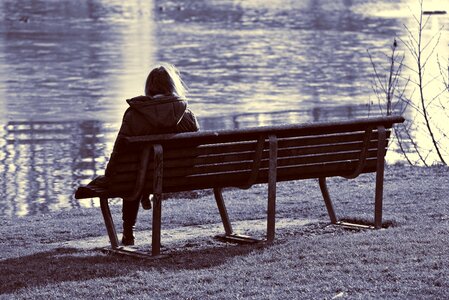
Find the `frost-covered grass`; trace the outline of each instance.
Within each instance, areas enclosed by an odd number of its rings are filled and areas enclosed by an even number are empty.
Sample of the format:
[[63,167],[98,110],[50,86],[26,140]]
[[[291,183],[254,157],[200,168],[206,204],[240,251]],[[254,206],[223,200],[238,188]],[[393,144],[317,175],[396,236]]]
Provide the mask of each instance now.
[[[236,299],[240,298],[257,299],[417,299],[448,299],[449,293],[449,168],[424,168],[392,166],[387,168],[384,195],[384,222],[390,226],[386,229],[373,231],[352,231],[327,225],[329,221],[315,180],[278,183],[277,219],[293,218],[314,220],[309,225],[278,228],[275,245],[267,246],[259,245],[253,246],[231,245],[215,242],[209,236],[195,237],[171,248],[170,241],[165,241],[167,257],[150,261],[106,255],[97,250],[63,246],[62,242],[106,235],[99,209],[80,209],[40,216],[1,221],[0,250],[0,298],[55,299],[67,298],[106,299]],[[369,173],[354,180],[329,179],[329,187],[338,216],[350,219],[355,218],[370,221],[372,217],[374,192],[374,175]],[[214,224],[220,221],[211,192],[200,192],[196,199],[178,198],[163,202],[163,230],[187,227],[193,232],[198,224]],[[267,187],[262,185],[246,190],[227,190],[224,194],[232,220],[264,219]],[[149,213],[140,211],[140,230],[146,230],[151,219]],[[113,207],[114,214],[119,218],[121,207]]]

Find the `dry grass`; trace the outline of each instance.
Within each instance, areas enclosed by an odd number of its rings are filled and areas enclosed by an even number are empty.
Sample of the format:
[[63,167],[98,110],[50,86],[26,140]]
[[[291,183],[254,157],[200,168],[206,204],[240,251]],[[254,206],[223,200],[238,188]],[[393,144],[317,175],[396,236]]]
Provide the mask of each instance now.
[[[116,299],[134,298],[139,299],[224,299],[228,298],[269,299],[303,298],[324,299],[341,299],[378,298],[413,299],[420,298],[445,299],[449,298],[449,255],[447,249],[449,242],[449,168],[422,168],[393,166],[386,169],[384,217],[389,229],[374,231],[350,231],[326,225],[328,221],[317,184],[314,180],[280,183],[278,188],[277,220],[288,218],[319,220],[304,226],[278,228],[276,244],[269,246],[236,246],[215,242],[208,236],[200,236],[175,245],[166,240],[168,257],[159,260],[149,261],[105,255],[97,250],[63,246],[62,242],[105,235],[99,209],[74,210],[50,215],[1,221],[0,250],[1,255],[0,298],[11,299],[111,298]],[[337,214],[341,217],[371,220],[373,208],[373,174],[360,176],[357,180],[332,179],[329,184],[331,195],[334,195]],[[197,224],[218,224],[219,217],[211,194],[206,192],[193,200],[180,198],[163,203],[163,229],[174,229],[189,225],[194,232]],[[229,190],[224,194],[233,220],[261,219],[265,217],[265,186],[257,186],[247,191]],[[149,214],[141,212],[139,223],[143,231],[151,221]],[[119,215],[119,207],[114,207],[114,213]]]

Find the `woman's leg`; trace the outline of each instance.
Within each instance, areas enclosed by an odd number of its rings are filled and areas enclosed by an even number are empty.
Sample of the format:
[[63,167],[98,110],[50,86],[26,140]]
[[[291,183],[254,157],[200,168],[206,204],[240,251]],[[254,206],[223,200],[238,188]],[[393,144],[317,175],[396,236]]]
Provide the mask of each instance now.
[[134,237],[133,232],[137,217],[139,208],[140,201],[127,201],[123,200],[122,212],[123,228],[123,232],[122,245],[134,245]]

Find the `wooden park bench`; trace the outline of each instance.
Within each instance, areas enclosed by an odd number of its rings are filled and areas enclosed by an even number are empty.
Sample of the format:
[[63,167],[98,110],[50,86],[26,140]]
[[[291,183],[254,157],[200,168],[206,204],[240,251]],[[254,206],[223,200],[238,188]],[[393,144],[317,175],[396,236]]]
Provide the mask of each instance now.
[[152,246],[152,256],[160,255],[161,211],[162,193],[186,191],[201,189],[213,189],[215,198],[225,231],[223,239],[231,241],[252,242],[252,238],[234,234],[226,209],[221,188],[230,187],[247,188],[254,184],[268,183],[267,233],[266,242],[273,242],[275,235],[275,218],[276,182],[315,178],[319,179],[319,184],[331,223],[352,226],[338,221],[326,185],[326,177],[342,176],[348,178],[354,178],[363,173],[376,172],[374,223],[373,228],[382,228],[382,204],[384,169],[384,159],[392,126],[396,123],[402,123],[405,118],[394,116],[387,117],[360,119],[351,121],[272,126],[230,130],[129,137],[122,138],[120,148],[127,153],[118,163],[119,174],[111,179],[110,189],[87,186],[78,187],[75,195],[76,199],[99,197],[102,212],[113,252],[126,253],[131,250],[119,245],[113,221],[108,204],[108,199],[116,197],[139,199],[142,194],[153,193]]

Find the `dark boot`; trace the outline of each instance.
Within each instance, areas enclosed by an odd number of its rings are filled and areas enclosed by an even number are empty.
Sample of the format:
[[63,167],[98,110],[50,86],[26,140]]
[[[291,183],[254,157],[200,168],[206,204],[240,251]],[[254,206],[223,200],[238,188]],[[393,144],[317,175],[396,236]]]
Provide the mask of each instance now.
[[123,201],[122,217],[123,223],[123,233],[122,244],[126,246],[134,245],[135,240],[133,232],[134,232],[134,227],[136,222],[139,206],[140,201]]
[[134,230],[134,226],[131,226],[124,224],[122,241],[122,245],[127,246],[135,245],[134,244],[134,240],[135,240],[133,232]]

